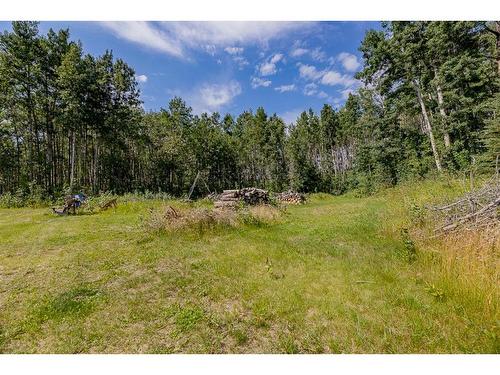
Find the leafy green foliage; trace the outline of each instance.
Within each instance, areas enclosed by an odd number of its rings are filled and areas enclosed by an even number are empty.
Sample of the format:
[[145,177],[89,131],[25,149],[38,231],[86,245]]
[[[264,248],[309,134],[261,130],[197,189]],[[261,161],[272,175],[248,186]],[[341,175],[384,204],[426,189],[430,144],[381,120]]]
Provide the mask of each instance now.
[[13,22],[12,32],[0,34],[0,206],[36,205],[70,193],[82,192],[94,196],[104,192],[186,196],[196,179],[191,199],[226,189],[254,186],[275,191],[292,190],[340,194],[353,189],[357,195],[372,194],[382,188],[435,173],[466,171],[479,159],[491,171],[500,152],[498,123],[498,75],[493,56],[498,55],[495,36],[489,31],[485,22],[444,22],[382,22],[382,30],[367,32],[359,48],[363,56],[363,69],[356,75],[364,86],[349,94],[344,105],[337,109],[326,103],[319,113],[304,110],[293,124],[286,125],[276,114],[267,113],[263,107],[236,116],[211,113],[194,114],[191,107],[177,96],[159,111],[145,113],[141,106],[139,89],[133,69],[123,60],[114,58],[109,50],[101,56],[86,55],[80,42],[70,40],[69,30],[50,31],[40,36],[37,22]]

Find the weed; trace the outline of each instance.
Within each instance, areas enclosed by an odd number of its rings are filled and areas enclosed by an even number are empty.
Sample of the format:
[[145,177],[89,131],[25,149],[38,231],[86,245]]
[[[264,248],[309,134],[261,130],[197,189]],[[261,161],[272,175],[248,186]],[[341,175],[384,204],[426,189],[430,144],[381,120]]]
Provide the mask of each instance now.
[[237,329],[236,329],[232,331],[232,334],[236,341],[237,345],[243,345],[247,343],[249,339],[247,334],[243,330]]
[[444,301],[446,297],[444,291],[433,284],[429,283],[426,283],[425,290],[438,301],[442,302]]
[[181,307],[179,306],[176,310],[174,315],[175,319],[175,323],[177,327],[180,331],[185,332],[191,330],[197,323],[203,319],[204,315],[203,310],[198,307]]
[[418,204],[413,201],[414,202],[411,202],[408,211],[409,209],[409,214],[411,225],[421,227],[424,225],[426,217],[427,210],[422,206]]
[[81,317],[90,313],[93,309],[97,300],[101,297],[101,293],[96,289],[83,286],[79,286],[49,299],[35,314],[40,322],[43,322],[49,320],[58,320],[70,317]]
[[414,242],[410,236],[409,231],[407,228],[402,228],[400,232],[401,239],[403,243],[403,248],[401,252],[402,257],[410,263],[412,263],[417,259],[417,255],[416,246]]
[[293,338],[288,336],[284,336],[286,337],[282,337],[279,341],[279,348],[283,353],[290,354],[298,354],[299,352],[299,348],[297,344]]

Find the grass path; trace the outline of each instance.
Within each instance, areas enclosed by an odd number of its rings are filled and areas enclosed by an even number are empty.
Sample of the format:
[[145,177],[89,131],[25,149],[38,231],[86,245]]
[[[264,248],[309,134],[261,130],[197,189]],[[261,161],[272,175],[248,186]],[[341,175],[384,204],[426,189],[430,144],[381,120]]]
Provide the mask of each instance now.
[[281,223],[264,226],[247,226],[235,229],[221,229],[201,235],[193,233],[146,234],[139,223],[155,202],[130,202],[102,214],[55,217],[46,209],[0,209],[0,351],[38,353],[125,352],[169,353],[173,352],[232,353],[258,352],[371,353],[498,352],[497,321],[485,318],[471,304],[453,297],[438,299],[427,288],[430,277],[418,262],[410,264],[397,255],[403,247],[401,239],[386,230],[392,207],[385,195],[365,198],[318,196],[306,205],[289,208]]

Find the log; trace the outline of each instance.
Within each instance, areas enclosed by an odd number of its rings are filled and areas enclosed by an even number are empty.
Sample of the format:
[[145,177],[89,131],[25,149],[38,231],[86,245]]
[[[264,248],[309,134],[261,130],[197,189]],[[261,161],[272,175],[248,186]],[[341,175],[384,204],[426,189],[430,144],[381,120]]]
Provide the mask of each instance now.
[[219,201],[236,201],[236,202],[240,200],[239,198],[227,197],[224,196],[220,198]]
[[234,207],[238,206],[239,202],[244,202],[245,204],[252,205],[265,203],[269,203],[269,196],[268,191],[262,189],[252,188],[244,188],[239,190],[224,190],[222,194],[216,199],[214,204],[216,208],[223,207]]
[[301,204],[305,202],[305,195],[300,193],[288,191],[289,192],[285,192],[277,194],[276,197],[277,200],[282,203],[293,204]]

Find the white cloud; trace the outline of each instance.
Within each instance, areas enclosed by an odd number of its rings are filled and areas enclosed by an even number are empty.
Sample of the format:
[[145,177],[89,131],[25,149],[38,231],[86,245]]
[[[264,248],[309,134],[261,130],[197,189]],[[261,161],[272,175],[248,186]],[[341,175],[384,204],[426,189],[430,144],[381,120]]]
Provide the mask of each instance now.
[[265,76],[272,75],[276,73],[277,69],[275,64],[269,62],[265,62],[261,64],[259,68],[260,75]]
[[236,96],[240,95],[242,91],[240,84],[236,81],[229,81],[231,82],[220,84],[205,84],[200,87],[191,94],[188,100],[191,104],[195,113],[212,112],[218,111],[222,108],[230,104]]
[[137,82],[142,83],[146,83],[148,81],[148,77],[145,75],[138,75],[134,78],[136,78]]
[[244,57],[240,56],[235,56],[234,55],[233,60],[236,64],[238,64],[240,70],[244,68],[247,65],[249,65],[249,63]]
[[324,73],[325,72],[319,71],[313,66],[300,63],[298,63],[300,76],[303,78],[311,80],[316,80],[322,77]]
[[143,45],[149,48],[178,57],[183,57],[184,55],[181,46],[179,42],[170,38],[168,34],[161,30],[152,26],[150,23],[141,21],[134,21],[132,22],[103,22],[102,25],[114,32],[119,37],[126,40]]
[[200,42],[206,42],[220,45],[221,44],[243,43],[262,42],[285,35],[290,31],[309,26],[305,24],[294,22],[247,22],[205,21],[203,22],[165,22],[161,23],[161,27],[169,31],[181,40],[196,44]]
[[291,31],[310,28],[315,24],[308,22],[221,22],[217,21],[201,22],[144,22],[102,22],[101,24],[120,38],[181,58],[186,58],[186,49],[204,49],[204,46],[211,45],[222,47],[237,44],[266,44],[269,40],[287,36]]
[[[291,58],[292,57],[300,57],[305,55],[309,55],[314,61],[322,62],[327,60],[327,56],[325,52],[320,48],[322,47],[318,47],[314,49],[309,49],[301,47],[295,47],[290,53]],[[298,44],[297,42],[296,45]]]
[[239,47],[227,47],[223,50],[226,51],[228,54],[233,55],[238,55],[243,53],[244,49],[245,48]]
[[356,71],[361,65],[358,60],[356,56],[352,54],[345,52],[341,52],[337,57],[338,61],[340,61],[343,66],[347,71],[352,72]]
[[347,88],[357,85],[358,81],[351,76],[346,74],[342,74],[336,71],[332,70],[318,70],[315,66],[311,65],[307,65],[302,63],[298,63],[300,77],[310,81],[316,81],[324,85],[332,86],[339,85],[343,86]]
[[304,55],[310,52],[309,51],[308,49],[298,47],[298,48],[293,49],[290,53],[290,56],[293,57],[299,57]]
[[270,63],[275,64],[279,62],[283,58],[283,54],[279,53],[275,54],[270,60]]
[[325,52],[322,51],[320,47],[318,47],[311,51],[311,56],[313,60],[322,62],[326,60],[326,56]]
[[276,74],[277,70],[276,64],[282,60],[284,56],[280,53],[277,53],[272,56],[269,59],[258,66],[258,69],[261,76],[266,76]]
[[252,77],[251,82],[251,87],[255,89],[259,87],[267,87],[271,85],[272,81],[264,79],[257,77]]
[[312,96],[316,94],[317,92],[317,88],[318,88],[317,84],[313,83],[310,83],[305,85],[303,93],[307,96]]
[[329,96],[326,92],[322,91],[321,90],[318,94],[318,98],[323,99],[328,98]]
[[346,100],[347,98],[348,100],[349,94],[354,93],[354,90],[349,88],[341,91],[342,97],[342,99]]
[[322,77],[321,79],[321,83],[325,85],[333,86],[337,85],[341,85],[345,87],[349,87],[355,85],[357,81],[352,77],[347,75],[342,75],[338,72],[332,70],[330,71],[326,71]]
[[211,44],[206,44],[201,46],[201,48],[207,53],[212,56],[215,56],[216,52],[217,49],[215,45]]
[[282,93],[291,91],[295,91],[296,89],[296,88],[295,84],[292,84],[288,85],[283,85],[276,87],[275,86],[275,90],[280,92]]

